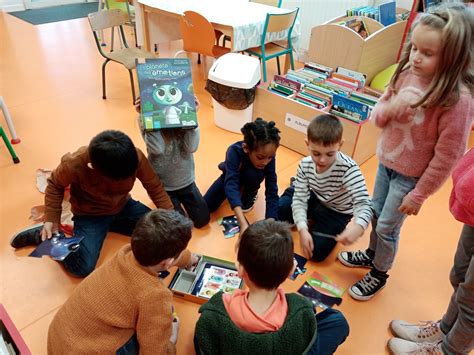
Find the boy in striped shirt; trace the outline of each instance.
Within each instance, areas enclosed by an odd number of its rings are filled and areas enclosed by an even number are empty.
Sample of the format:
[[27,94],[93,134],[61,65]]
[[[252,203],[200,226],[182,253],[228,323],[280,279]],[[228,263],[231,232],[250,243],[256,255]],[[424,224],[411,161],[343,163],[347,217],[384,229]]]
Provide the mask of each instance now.
[[328,113],[314,118],[308,126],[306,143],[311,155],[301,159],[294,182],[279,199],[279,219],[293,222],[297,227],[300,237],[300,245],[305,256],[316,261],[323,261],[334,248],[338,241],[346,245],[351,244],[362,236],[372,217],[372,207],[364,179],[358,166],[351,158],[340,151],[343,141],[343,127],[338,118]]

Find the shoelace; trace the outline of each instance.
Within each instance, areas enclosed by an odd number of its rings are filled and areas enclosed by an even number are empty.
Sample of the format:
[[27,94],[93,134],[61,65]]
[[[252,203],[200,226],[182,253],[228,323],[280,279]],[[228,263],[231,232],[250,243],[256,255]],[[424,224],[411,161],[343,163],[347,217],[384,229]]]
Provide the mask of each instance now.
[[359,251],[353,252],[353,259],[358,262],[369,262],[370,260],[370,258],[366,255],[367,254],[363,251],[357,250]]
[[418,349],[411,352],[409,352],[409,354],[424,355],[443,355],[443,353],[440,346],[441,342],[437,342],[439,343],[420,343],[418,344],[419,348]]
[[381,281],[378,279],[374,277],[369,273],[365,275],[363,279],[359,281],[358,285],[366,292],[369,293],[379,285]]
[[414,326],[419,327],[419,332],[416,337],[423,339],[428,338],[440,332],[439,323],[439,321],[434,322],[432,321],[421,321],[420,323],[412,325],[410,326]]

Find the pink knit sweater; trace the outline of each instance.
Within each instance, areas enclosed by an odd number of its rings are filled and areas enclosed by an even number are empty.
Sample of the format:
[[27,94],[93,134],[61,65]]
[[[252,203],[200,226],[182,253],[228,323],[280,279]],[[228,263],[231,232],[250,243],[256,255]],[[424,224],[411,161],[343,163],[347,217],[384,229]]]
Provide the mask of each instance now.
[[474,149],[470,149],[464,156],[455,167],[452,175],[453,183],[453,187],[450,198],[450,211],[456,219],[471,226],[474,226]]
[[377,154],[380,161],[386,167],[406,176],[419,178],[414,190],[409,193],[410,198],[415,202],[420,204],[446,181],[457,161],[464,153],[472,119],[472,103],[473,99],[466,87],[462,88],[460,100],[453,106],[447,108],[439,107],[424,109],[420,107],[414,109],[409,106],[416,102],[422,97],[430,82],[428,80],[415,75],[408,69],[400,75],[396,85],[397,93],[388,88],[375,107],[371,117],[376,126],[383,129],[378,143]]

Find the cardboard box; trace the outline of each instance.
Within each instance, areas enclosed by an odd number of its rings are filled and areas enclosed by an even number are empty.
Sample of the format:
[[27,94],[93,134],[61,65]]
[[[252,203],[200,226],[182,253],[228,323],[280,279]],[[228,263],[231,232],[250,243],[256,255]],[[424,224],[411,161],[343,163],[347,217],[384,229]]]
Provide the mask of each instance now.
[[198,262],[195,268],[191,270],[182,269],[178,269],[174,275],[169,285],[170,290],[177,296],[189,301],[201,304],[206,303],[212,295],[222,290],[224,293],[231,293],[236,289],[242,289],[244,285],[243,281],[237,276],[237,270],[234,263],[229,261],[219,259],[203,255]]
[[[327,114],[328,111],[320,110],[304,105],[286,97],[278,95],[267,90],[265,86],[258,86],[256,94],[256,98],[254,103],[253,120],[260,117],[266,120],[271,120],[275,121],[276,125],[280,130],[281,139],[280,143],[284,146],[297,152],[305,156],[310,155],[305,142],[307,125],[315,117],[322,114]],[[343,134],[344,142],[341,151],[354,159],[359,165],[363,163],[375,154],[377,142],[380,130],[370,122],[366,121],[360,123],[340,118],[344,130]]]

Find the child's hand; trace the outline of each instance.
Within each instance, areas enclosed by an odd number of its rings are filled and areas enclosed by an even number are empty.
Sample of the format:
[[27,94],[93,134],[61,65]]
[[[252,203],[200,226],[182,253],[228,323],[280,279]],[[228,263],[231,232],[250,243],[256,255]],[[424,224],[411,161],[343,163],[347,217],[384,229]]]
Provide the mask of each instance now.
[[399,208],[399,211],[408,215],[416,215],[418,214],[420,210],[422,205],[415,202],[411,200],[411,199],[407,194],[403,199],[401,204]]
[[340,242],[345,245],[349,245],[352,244],[363,235],[364,231],[364,228],[358,224],[354,222],[349,223],[343,232],[337,235],[336,240],[336,241]]
[[299,231],[300,237],[300,245],[303,252],[303,254],[307,259],[311,259],[311,258],[313,254],[314,245],[313,240],[311,235],[308,231],[307,229],[302,229]]
[[136,111],[139,113],[141,112],[141,99],[139,98],[137,98],[134,104],[135,106]]
[[178,343],[177,342],[179,330],[179,326],[180,322],[179,319],[175,313],[173,313],[172,330],[172,334],[170,338],[170,341],[174,344]]
[[197,96],[195,94],[194,98],[196,109],[196,113],[199,109],[200,105],[200,103]]
[[42,240],[51,239],[53,233],[57,233],[59,229],[59,224],[57,223],[49,222],[45,222],[43,228],[41,232],[42,238]]
[[194,253],[192,253],[190,259],[190,260],[187,266],[186,267],[187,270],[192,270],[197,264],[199,260],[200,259],[198,255]]

